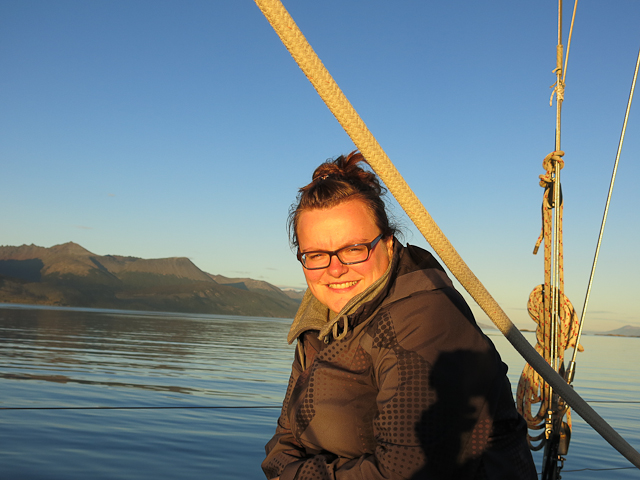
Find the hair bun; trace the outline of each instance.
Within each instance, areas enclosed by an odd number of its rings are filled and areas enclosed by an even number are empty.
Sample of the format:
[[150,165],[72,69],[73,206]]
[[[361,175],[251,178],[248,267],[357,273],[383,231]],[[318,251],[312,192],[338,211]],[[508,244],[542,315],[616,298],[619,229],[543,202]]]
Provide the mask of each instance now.
[[314,172],[312,176],[312,181],[325,180],[330,177],[345,177],[344,172],[342,168],[332,161],[329,160],[319,166]]
[[328,160],[319,166],[314,172],[312,178],[312,182],[315,182],[332,178],[343,180],[355,186],[359,189],[371,189],[379,195],[383,194],[383,190],[376,175],[360,166],[360,162],[369,165],[363,155],[356,150],[346,156],[342,155],[334,160]]

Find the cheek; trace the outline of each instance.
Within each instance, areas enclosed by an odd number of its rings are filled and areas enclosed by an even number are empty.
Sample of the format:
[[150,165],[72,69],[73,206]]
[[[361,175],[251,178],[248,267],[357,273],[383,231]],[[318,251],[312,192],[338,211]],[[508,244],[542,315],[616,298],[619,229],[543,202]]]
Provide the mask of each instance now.
[[374,281],[381,277],[387,269],[389,264],[389,261],[386,256],[379,258],[375,265],[375,267],[371,269],[369,273],[373,278]]
[[322,270],[308,270],[303,268],[303,272],[306,280],[309,283],[314,283],[320,278],[322,274]]

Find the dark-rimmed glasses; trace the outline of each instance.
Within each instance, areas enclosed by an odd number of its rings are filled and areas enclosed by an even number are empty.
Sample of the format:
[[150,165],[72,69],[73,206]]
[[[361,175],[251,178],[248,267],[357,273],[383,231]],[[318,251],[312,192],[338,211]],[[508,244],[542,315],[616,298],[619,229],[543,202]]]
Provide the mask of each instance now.
[[326,268],[330,265],[332,256],[336,256],[341,263],[345,265],[351,265],[364,262],[369,259],[370,253],[383,236],[382,233],[370,242],[345,246],[337,251],[314,251],[302,253],[298,249],[297,257],[303,267],[309,270],[313,270]]

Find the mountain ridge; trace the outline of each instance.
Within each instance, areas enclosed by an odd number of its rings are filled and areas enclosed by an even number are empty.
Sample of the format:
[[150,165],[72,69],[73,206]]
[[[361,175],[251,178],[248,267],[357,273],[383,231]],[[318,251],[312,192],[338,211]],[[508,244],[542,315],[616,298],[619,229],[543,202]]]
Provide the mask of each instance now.
[[72,241],[47,248],[35,245],[9,246],[0,246],[0,302],[47,305],[144,310],[282,317],[289,318],[293,316],[300,302],[275,286],[263,281],[248,278],[236,279],[207,273],[201,270],[186,257],[174,257],[150,259],[118,255],[97,255]]

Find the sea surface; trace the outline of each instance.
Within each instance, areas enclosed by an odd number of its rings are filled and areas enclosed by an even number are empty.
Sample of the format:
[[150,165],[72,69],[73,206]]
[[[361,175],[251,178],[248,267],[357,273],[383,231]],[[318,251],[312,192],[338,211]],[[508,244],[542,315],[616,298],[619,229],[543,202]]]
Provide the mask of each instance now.
[[[0,479],[54,479],[59,480],[90,479],[264,479],[260,467],[265,444],[272,435],[288,379],[294,349],[285,342],[290,320],[284,319],[21,306],[0,304]],[[582,341],[586,352],[579,354],[575,389],[635,448],[640,450],[640,338],[585,336]],[[566,479],[640,479],[640,473],[574,413],[572,440],[562,476]],[[524,363],[498,331],[486,330],[510,368],[509,375],[514,388]],[[540,455],[536,455],[536,465],[540,467]],[[525,334],[532,342],[534,334]]]

